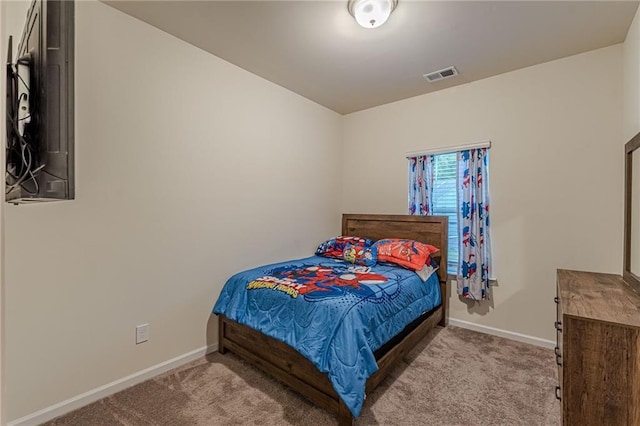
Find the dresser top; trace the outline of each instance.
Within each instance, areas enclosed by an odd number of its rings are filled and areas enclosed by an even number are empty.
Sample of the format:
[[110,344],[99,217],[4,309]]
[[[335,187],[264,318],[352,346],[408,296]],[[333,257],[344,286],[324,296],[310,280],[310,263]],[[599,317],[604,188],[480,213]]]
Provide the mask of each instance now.
[[640,295],[618,275],[558,269],[557,273],[558,293],[564,314],[593,320],[602,321],[633,327],[640,328]]

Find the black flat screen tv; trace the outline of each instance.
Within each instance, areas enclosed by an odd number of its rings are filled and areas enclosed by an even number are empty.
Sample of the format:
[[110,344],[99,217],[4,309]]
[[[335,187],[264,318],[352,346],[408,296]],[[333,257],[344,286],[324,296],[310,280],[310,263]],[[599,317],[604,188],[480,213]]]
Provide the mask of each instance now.
[[75,199],[74,169],[74,2],[65,0],[34,0],[28,11],[23,32],[14,57],[10,37],[7,62],[7,131],[5,199],[12,204]]

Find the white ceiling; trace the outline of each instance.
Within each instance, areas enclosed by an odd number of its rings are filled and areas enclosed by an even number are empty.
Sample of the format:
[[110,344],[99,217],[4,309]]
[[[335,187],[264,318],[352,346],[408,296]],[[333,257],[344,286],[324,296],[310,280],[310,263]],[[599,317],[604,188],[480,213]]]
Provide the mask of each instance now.
[[[342,114],[348,113],[423,94],[567,56],[623,42],[639,2],[589,1],[548,2],[538,1],[400,1],[386,24],[376,29],[362,29],[347,12],[347,1],[188,1],[104,1],[110,5],[232,63]],[[429,84],[422,75],[452,65],[458,69],[460,76]]]

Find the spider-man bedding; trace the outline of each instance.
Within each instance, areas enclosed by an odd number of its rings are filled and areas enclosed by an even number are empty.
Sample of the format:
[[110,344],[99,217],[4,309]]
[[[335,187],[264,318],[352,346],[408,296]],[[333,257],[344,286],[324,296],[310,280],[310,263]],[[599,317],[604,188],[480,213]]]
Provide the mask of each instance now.
[[362,407],[366,379],[378,369],[373,353],[423,313],[439,305],[441,300],[437,274],[432,274],[425,283],[412,271],[403,268],[378,264],[372,267],[356,266],[341,260],[314,256],[307,258],[263,266],[236,274],[227,281],[213,311],[290,345],[308,359],[322,372],[327,373],[332,384],[354,416],[358,416]]

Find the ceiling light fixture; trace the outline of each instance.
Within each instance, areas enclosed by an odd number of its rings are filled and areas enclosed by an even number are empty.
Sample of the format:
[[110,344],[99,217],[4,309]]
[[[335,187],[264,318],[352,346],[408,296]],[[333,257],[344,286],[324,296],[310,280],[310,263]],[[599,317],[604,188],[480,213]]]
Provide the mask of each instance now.
[[365,28],[377,28],[386,22],[390,15],[397,5],[398,0],[348,0],[348,11],[356,20],[358,24]]

